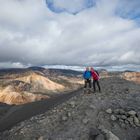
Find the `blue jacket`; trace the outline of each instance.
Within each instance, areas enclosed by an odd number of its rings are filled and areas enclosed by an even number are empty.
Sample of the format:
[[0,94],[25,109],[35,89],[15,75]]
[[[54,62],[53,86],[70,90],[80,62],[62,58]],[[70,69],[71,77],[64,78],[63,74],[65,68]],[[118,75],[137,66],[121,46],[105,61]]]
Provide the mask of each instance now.
[[90,71],[85,71],[83,75],[83,78],[86,79],[90,79],[91,77],[92,76]]

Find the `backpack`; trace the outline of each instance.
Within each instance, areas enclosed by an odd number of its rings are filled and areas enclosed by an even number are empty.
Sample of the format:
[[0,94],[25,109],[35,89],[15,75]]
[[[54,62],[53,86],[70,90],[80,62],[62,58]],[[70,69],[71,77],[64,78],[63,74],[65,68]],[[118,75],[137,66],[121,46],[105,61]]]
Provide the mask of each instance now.
[[91,77],[91,72],[89,71],[85,71],[83,76],[85,80],[86,79],[90,79]]
[[99,77],[99,75],[98,71],[96,71],[95,69],[95,71]]

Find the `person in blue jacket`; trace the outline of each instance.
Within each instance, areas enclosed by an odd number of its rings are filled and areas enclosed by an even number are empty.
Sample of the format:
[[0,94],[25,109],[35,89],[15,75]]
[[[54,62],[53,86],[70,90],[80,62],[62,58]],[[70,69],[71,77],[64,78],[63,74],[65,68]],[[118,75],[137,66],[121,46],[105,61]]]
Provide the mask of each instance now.
[[87,88],[87,83],[89,86],[90,89],[91,87],[91,77],[92,77],[90,69],[87,67],[83,74],[83,77],[85,81],[85,85],[84,88]]

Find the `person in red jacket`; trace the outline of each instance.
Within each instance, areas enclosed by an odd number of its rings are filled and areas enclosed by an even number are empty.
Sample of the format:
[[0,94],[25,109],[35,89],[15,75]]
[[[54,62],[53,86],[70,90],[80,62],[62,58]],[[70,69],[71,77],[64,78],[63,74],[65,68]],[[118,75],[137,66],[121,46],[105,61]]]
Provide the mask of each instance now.
[[95,84],[97,84],[99,91],[100,92],[101,92],[101,88],[99,82],[99,73],[92,68],[91,69],[91,73],[93,80],[93,86],[94,92],[96,92],[96,88]]

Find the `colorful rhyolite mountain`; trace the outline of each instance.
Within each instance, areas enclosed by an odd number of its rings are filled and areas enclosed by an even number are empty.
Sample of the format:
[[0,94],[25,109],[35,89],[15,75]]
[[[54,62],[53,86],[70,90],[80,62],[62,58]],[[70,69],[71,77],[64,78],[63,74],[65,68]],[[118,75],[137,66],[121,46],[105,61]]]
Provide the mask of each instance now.
[[[82,80],[78,80],[78,79],[71,76],[59,75],[56,70],[55,72],[44,69],[34,70],[29,69],[29,70],[14,72],[9,71],[5,73],[0,72],[0,102],[6,103],[9,104],[23,104],[25,103],[32,102],[44,99],[49,98],[54,95],[58,93],[63,93],[63,92],[78,88],[81,83],[82,85]],[[75,83],[74,85],[72,84]]]

